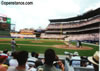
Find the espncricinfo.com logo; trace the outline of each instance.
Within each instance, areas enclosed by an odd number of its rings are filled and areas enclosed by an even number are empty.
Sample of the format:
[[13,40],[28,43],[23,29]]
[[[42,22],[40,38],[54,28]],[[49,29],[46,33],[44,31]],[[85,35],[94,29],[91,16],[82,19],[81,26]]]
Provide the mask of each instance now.
[[18,1],[20,2],[16,1],[8,1],[10,2],[6,1],[1,1],[1,5],[33,5],[33,2],[32,1],[28,2],[29,1],[23,2],[25,1]]

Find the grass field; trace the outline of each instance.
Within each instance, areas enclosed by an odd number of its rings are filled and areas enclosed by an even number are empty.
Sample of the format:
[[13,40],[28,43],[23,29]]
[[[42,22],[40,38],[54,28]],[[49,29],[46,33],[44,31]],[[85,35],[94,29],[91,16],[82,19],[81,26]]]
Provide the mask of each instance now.
[[[16,38],[18,39],[15,39],[18,46],[17,48],[16,46],[16,50],[18,51],[21,50],[25,50],[29,52],[36,51],[34,52],[40,53],[44,53],[45,50],[49,48],[51,48],[55,50],[56,54],[64,55],[64,52],[67,51],[72,53],[76,51],[80,53],[78,54],[81,56],[92,56],[95,52],[95,51],[99,50],[99,46],[92,45],[88,44],[83,44],[83,46],[87,46],[93,48],[92,50],[72,50],[59,48],[55,48],[52,46],[57,45],[66,45],[63,41],[55,40],[50,40],[36,39],[38,40],[32,39],[22,39]],[[11,50],[11,46],[10,41],[11,43],[11,38],[0,38],[0,50],[8,49],[10,51]],[[70,42],[74,45],[77,43],[75,42]]]

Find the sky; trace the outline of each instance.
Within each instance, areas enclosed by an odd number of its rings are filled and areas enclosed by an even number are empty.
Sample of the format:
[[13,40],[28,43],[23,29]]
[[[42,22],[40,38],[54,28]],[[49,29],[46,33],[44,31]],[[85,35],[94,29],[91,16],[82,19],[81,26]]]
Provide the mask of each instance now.
[[[49,20],[52,19],[59,19],[68,18],[83,14],[84,13],[92,9],[95,9],[100,7],[100,0],[0,0],[0,16],[6,16],[10,18],[11,18],[11,24],[15,24],[17,26],[15,27],[16,31],[20,31],[19,30],[24,28],[28,28],[39,29],[37,28],[41,27],[41,29],[47,29],[45,28],[49,25],[47,24],[50,24]],[[28,1],[29,3],[29,1],[33,2],[33,5],[9,5],[5,6],[7,5],[2,5],[1,2],[4,1],[8,2],[13,1],[18,1],[16,2],[20,1],[24,2]]]

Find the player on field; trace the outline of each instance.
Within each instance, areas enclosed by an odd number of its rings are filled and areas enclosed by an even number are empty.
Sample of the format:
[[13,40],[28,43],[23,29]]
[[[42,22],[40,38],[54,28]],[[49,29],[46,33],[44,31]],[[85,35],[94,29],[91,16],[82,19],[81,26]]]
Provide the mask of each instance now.
[[12,52],[14,52],[17,45],[16,46],[16,42],[14,38],[13,40],[12,38],[11,43]]

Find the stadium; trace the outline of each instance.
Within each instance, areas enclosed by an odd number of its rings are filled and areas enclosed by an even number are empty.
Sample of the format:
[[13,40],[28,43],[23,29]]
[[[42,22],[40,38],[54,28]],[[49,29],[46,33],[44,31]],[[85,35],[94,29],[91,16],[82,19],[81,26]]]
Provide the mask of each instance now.
[[50,23],[46,29],[44,36],[41,36],[41,38],[47,38],[54,39],[52,38],[59,39],[64,39],[68,41],[71,40],[78,40],[92,42],[92,41],[97,42],[95,41],[99,42],[99,32],[100,26],[99,28],[100,18],[100,13],[99,15],[100,11],[100,8],[96,9],[97,10],[87,12],[82,15],[77,16],[75,17],[64,19],[52,19],[48,20],[50,21]]
[[[97,9],[89,11],[81,15],[73,17],[62,19],[49,19],[50,23],[47,27],[47,28],[42,30],[42,29],[35,30],[33,29],[22,29],[18,32],[17,32],[13,29],[11,29],[11,26],[14,25],[15,28],[15,26],[14,24],[11,24],[11,19],[7,17],[0,17],[0,51],[2,51],[6,49],[10,52],[11,52],[11,43],[10,43],[12,38],[15,38],[17,44],[16,51],[24,50],[30,52],[35,52],[39,54],[39,59],[43,59],[44,58],[43,53],[48,49],[53,49],[59,57],[63,62],[65,67],[65,70],[63,71],[94,71],[93,66],[92,68],[86,67],[82,65],[80,66],[82,67],[71,67],[70,64],[70,56],[73,56],[75,52],[78,52],[78,56],[83,57],[83,61],[84,64],[84,59],[89,66],[89,61],[87,59],[88,56],[92,56],[96,51],[99,51],[99,44],[100,32],[99,34],[100,25],[99,27],[100,21],[100,8],[97,8]],[[82,45],[81,46],[83,47],[77,47],[78,40],[79,41],[80,41]],[[82,61],[82,60],[78,59],[80,60],[74,60],[77,61]],[[91,63],[90,65],[92,66]],[[74,70],[71,70],[72,69]]]

